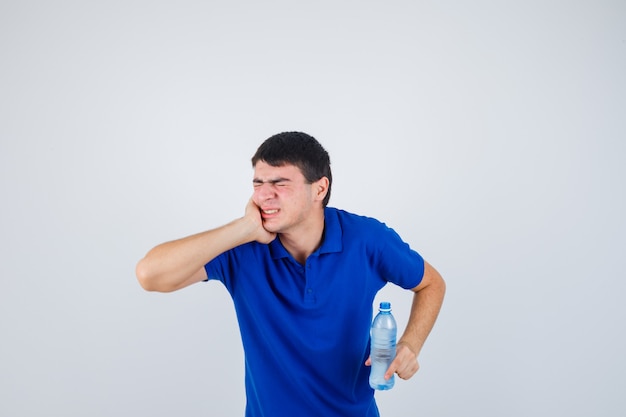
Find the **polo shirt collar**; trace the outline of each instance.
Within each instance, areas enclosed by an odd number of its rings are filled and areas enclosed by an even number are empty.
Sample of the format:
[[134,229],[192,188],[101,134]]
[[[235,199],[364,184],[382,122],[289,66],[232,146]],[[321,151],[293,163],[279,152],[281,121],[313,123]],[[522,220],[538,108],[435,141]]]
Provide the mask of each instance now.
[[[323,241],[319,249],[312,254],[317,255],[327,253],[342,252],[342,231],[338,216],[337,209],[327,207],[324,209],[325,223]],[[270,252],[273,259],[279,259],[291,256],[281,243],[278,237],[269,243]]]

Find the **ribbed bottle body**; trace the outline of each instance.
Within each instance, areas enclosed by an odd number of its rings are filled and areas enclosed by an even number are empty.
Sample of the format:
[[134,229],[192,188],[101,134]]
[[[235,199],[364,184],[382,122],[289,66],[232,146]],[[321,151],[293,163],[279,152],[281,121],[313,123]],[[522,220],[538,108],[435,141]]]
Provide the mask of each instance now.
[[393,375],[387,381],[384,376],[396,354],[396,348],[397,326],[394,318],[391,312],[390,303],[386,302],[380,302],[379,312],[373,320],[371,330],[371,343],[370,350],[371,366],[369,382],[371,387],[378,390],[386,390],[390,389],[394,386],[395,378]]

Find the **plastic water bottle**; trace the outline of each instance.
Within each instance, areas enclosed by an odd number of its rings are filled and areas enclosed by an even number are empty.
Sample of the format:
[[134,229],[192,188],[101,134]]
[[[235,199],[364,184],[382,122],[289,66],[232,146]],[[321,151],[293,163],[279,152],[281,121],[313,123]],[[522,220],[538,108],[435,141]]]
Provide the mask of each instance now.
[[394,385],[394,378],[393,374],[389,380],[385,380],[384,375],[395,357],[396,353],[396,346],[397,326],[394,318],[391,312],[391,304],[388,302],[380,302],[379,312],[374,319],[371,328],[371,347],[370,351],[371,367],[369,381],[370,386],[374,389],[381,390],[390,390]]

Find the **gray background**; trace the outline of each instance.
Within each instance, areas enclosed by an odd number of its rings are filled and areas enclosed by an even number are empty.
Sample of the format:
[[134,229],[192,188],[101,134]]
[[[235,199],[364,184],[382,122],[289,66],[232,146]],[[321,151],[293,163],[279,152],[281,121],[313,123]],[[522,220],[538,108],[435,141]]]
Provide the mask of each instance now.
[[[336,180],[330,205],[379,218],[394,228],[447,278],[448,293],[442,314],[421,356],[422,369],[415,378],[377,396],[383,416],[622,416],[626,414],[625,309],[624,305],[626,100],[626,5],[621,1],[316,1],[229,1],[4,1],[0,5],[0,315],[0,416],[242,416],[244,407],[242,352],[231,300],[218,283],[200,284],[172,294],[145,293],[136,282],[133,270],[138,259],[157,243],[221,225],[241,215],[252,191],[249,158],[263,139],[283,130],[303,130],[317,137],[330,151]],[[391,300],[400,326],[405,324],[411,294],[387,287],[379,297]]]

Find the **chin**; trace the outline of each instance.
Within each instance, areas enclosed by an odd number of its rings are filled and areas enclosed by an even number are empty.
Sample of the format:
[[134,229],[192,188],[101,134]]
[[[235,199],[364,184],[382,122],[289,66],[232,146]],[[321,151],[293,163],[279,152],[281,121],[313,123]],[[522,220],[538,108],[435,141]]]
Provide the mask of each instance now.
[[263,225],[264,229],[269,232],[272,233],[280,233],[281,229],[278,225],[274,225],[267,222],[264,222]]

